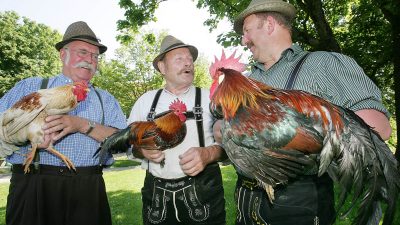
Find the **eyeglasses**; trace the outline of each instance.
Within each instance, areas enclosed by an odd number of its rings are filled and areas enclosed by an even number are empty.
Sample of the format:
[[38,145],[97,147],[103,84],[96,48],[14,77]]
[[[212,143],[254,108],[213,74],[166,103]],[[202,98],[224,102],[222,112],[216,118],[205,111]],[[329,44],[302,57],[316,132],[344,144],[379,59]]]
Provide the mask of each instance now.
[[82,58],[86,58],[86,57],[90,56],[92,60],[97,62],[98,61],[100,56],[99,54],[90,52],[86,50],[82,49],[75,50],[67,48],[63,48],[66,50],[70,50],[76,52],[77,55]]

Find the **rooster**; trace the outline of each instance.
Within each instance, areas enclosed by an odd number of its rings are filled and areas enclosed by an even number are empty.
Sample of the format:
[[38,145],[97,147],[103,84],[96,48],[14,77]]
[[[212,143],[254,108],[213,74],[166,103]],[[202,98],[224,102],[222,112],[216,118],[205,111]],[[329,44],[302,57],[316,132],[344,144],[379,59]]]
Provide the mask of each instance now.
[[[132,123],[126,128],[115,133],[104,140],[99,149],[95,152],[94,156],[99,156],[100,160],[100,165],[104,164],[107,155],[112,153],[125,152],[132,146],[132,152],[136,149],[154,150],[158,150],[162,151],[176,146],[182,142],[186,135],[187,130],[185,122],[187,118],[185,114],[187,110],[186,105],[180,100],[177,99],[171,103],[168,111],[156,115],[154,121],[137,121]],[[163,161],[159,164],[163,165]]]
[[[19,146],[24,145],[30,142],[32,147],[26,156],[24,163],[24,172],[29,173],[29,167],[34,157],[38,147],[44,140],[44,133],[42,128],[45,123],[45,118],[50,115],[58,115],[65,114],[77,107],[79,102],[85,100],[89,90],[87,84],[83,82],[75,82],[75,83],[48,89],[41,89],[22,98],[11,107],[0,115],[0,157],[4,157],[10,155],[19,150]],[[51,143],[46,150],[61,158],[69,169],[75,169],[74,165],[69,158],[57,151]]]
[[264,188],[272,205],[274,200],[274,188],[279,184],[283,185],[300,175],[309,175],[317,173],[319,177],[326,172],[337,182],[340,188],[339,203],[339,211],[352,190],[353,200],[347,214],[359,199],[360,207],[354,224],[365,224],[374,220],[380,212],[379,201],[383,200],[388,204],[383,224],[387,225],[392,223],[397,196],[400,186],[400,175],[397,162],[392,153],[380,136],[352,111],[329,102],[317,96],[298,90],[282,90],[273,88],[241,74],[244,70],[244,66],[234,54],[226,59],[224,52],[220,61],[216,58],[210,69],[210,73],[214,81],[210,90],[211,103],[210,108],[214,116],[222,120],[221,130],[223,147],[235,167],[251,178],[255,179],[260,187]]

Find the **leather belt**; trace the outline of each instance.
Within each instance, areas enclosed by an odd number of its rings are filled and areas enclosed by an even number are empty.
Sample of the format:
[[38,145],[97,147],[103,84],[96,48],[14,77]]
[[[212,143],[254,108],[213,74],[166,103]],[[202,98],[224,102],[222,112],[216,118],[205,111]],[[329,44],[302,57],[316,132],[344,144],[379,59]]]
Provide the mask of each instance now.
[[[53,166],[49,165],[39,165],[39,169],[35,169],[34,165],[29,165],[30,171],[26,174],[42,174],[47,175],[68,176],[87,175],[102,174],[102,169],[104,169],[100,166],[78,167],[76,167],[76,171],[72,169],[71,170],[66,167]],[[17,174],[24,174],[24,166],[20,164],[14,164],[11,168],[12,173]]]

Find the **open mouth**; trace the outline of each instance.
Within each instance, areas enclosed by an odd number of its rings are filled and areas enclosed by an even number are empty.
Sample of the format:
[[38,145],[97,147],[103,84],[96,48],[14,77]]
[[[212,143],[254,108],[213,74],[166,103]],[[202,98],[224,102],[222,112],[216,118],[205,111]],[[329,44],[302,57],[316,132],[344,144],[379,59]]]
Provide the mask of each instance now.
[[192,70],[188,69],[184,70],[183,69],[183,73],[187,74],[191,74],[194,72]]

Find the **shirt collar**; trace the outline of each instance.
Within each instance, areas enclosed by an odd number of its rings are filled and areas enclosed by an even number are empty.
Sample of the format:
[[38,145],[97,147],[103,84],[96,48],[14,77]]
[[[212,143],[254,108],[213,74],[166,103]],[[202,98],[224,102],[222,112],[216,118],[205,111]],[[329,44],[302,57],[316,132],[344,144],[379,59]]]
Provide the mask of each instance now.
[[[57,81],[64,84],[68,84],[73,83],[73,80],[67,76],[61,73],[62,74],[60,74],[54,78],[57,80],[59,80]],[[90,83],[92,82],[89,82],[88,85],[89,89],[90,88],[94,86]]]
[[[190,90],[194,88],[194,86],[193,85],[189,86],[184,92],[183,91],[181,95],[186,95]],[[163,91],[171,95],[177,96],[176,95],[164,88]]]
[[[274,65],[279,63],[282,59],[286,59],[290,62],[296,59],[296,56],[302,52],[303,51],[301,47],[300,46],[296,44],[292,44],[289,48],[283,51],[280,58]],[[253,67],[259,69],[263,71],[265,71],[264,64],[263,64],[259,62],[255,62],[253,65]]]

